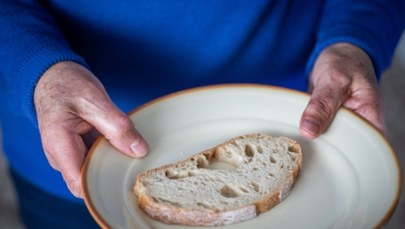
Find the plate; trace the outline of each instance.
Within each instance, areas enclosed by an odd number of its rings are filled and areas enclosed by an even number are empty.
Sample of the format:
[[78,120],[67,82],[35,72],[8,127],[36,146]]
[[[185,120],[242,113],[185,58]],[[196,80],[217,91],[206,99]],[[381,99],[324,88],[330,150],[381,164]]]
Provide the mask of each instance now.
[[149,144],[150,152],[144,159],[133,159],[120,153],[103,138],[99,138],[90,150],[83,167],[82,178],[85,202],[92,215],[100,226],[107,228],[154,228],[158,229],[191,228],[186,226],[164,224],[151,219],[138,208],[136,199],[131,192],[136,176],[139,172],[183,159],[190,155],[212,147],[234,136],[258,132],[278,136],[283,135],[296,140],[301,144],[303,151],[303,161],[301,173],[289,197],[272,209],[251,220],[229,226],[219,227],[236,229],[253,228],[372,228],[381,226],[387,222],[395,209],[399,199],[401,186],[401,175],[398,161],[390,145],[380,133],[367,122],[347,109],[340,109],[331,125],[325,133],[315,140],[307,140],[300,136],[298,129],[300,117],[309,99],[307,94],[287,89],[269,86],[245,84],[228,84],[195,88],[168,95],[146,104],[130,113],[130,117]]

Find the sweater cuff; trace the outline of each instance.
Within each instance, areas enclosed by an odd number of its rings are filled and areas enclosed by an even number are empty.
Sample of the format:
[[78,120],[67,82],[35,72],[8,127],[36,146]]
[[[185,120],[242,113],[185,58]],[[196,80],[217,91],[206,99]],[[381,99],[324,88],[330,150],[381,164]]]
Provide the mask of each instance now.
[[318,41],[307,63],[306,70],[307,75],[309,75],[317,58],[322,50],[331,45],[337,43],[343,42],[352,44],[360,48],[367,53],[371,60],[373,64],[375,73],[378,80],[380,79],[381,72],[385,69],[388,64],[390,57],[387,52],[379,51],[384,49],[374,36],[368,31],[360,28],[356,28],[349,26],[343,26],[319,33]]
[[37,46],[27,52],[25,57],[21,61],[16,70],[16,82],[14,90],[12,90],[14,101],[12,102],[16,104],[17,112],[24,114],[28,114],[29,118],[36,127],[38,125],[34,101],[34,91],[37,83],[44,72],[53,65],[59,62],[66,61],[72,61],[82,65],[87,66],[83,58],[75,53],[67,47],[64,47],[59,44],[49,41],[51,42],[43,42],[42,45]]

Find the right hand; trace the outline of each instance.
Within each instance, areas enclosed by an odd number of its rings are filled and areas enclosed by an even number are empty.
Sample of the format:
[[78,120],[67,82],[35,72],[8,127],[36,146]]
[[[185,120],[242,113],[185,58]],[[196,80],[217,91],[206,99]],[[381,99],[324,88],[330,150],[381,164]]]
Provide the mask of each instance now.
[[61,173],[71,192],[77,197],[82,197],[81,176],[81,170],[87,150],[86,140],[91,134],[94,141],[94,133],[99,132],[109,140],[112,145],[122,152],[132,157],[137,158],[143,157],[148,152],[148,145],[136,130],[133,124],[126,114],[119,110],[111,101],[100,81],[89,71],[81,65],[71,62],[60,62],[49,68],[41,77],[36,86],[34,94],[34,100],[43,148],[50,165]]

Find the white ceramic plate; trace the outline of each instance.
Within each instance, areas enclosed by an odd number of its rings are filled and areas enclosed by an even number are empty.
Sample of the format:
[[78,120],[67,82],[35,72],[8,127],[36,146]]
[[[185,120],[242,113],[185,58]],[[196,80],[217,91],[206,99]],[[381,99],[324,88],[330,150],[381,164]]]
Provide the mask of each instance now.
[[192,89],[169,95],[146,104],[129,115],[150,146],[150,152],[145,159],[132,159],[118,152],[103,138],[98,139],[90,151],[85,163],[82,176],[86,204],[95,219],[101,226],[109,228],[155,228],[159,229],[190,228],[185,226],[169,225],[152,220],[137,207],[137,202],[131,191],[136,175],[141,171],[183,159],[187,156],[211,147],[237,135],[260,132],[276,136],[283,135],[297,140],[303,147],[303,164],[300,176],[288,198],[274,208],[254,219],[226,227],[234,229],[253,228],[369,228],[383,225],[391,216],[399,200],[401,176],[397,159],[390,146],[380,133],[363,120],[346,109],[341,109],[327,132],[314,141],[306,140],[299,135],[298,126],[300,116],[310,97],[306,94],[276,87],[243,84],[245,85],[221,85]]

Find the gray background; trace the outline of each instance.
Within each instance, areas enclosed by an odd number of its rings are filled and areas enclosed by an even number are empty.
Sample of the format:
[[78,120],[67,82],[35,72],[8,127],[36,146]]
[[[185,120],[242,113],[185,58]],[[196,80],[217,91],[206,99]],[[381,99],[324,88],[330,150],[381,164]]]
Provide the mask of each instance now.
[[[381,81],[381,91],[384,101],[384,105],[386,113],[387,137],[397,155],[402,167],[405,168],[405,139],[403,136],[405,133],[405,123],[403,120],[405,112],[405,33],[404,33],[400,42],[397,47],[396,52],[391,67],[384,74]],[[7,165],[0,148],[0,228],[16,229],[20,229],[24,228],[17,213],[18,209],[15,197],[14,188],[10,180],[7,170]],[[393,216],[390,221],[386,226],[386,228],[405,228],[405,198],[404,196],[405,190],[403,190],[400,202]]]

